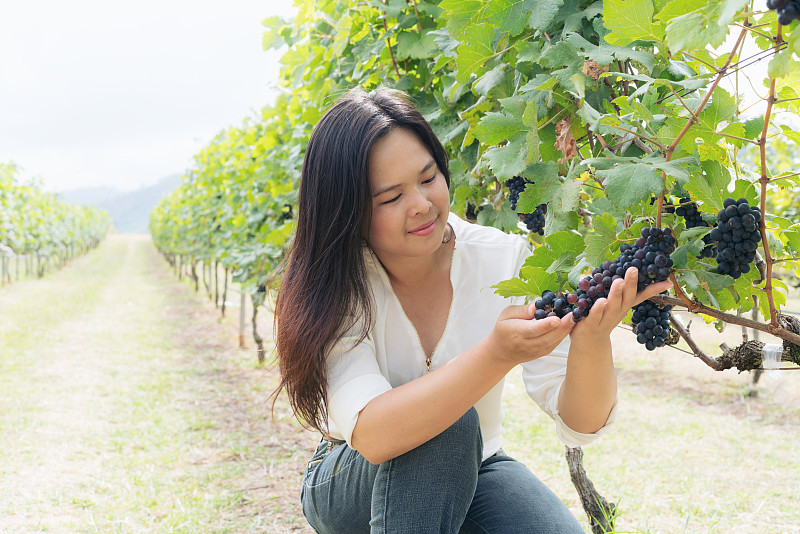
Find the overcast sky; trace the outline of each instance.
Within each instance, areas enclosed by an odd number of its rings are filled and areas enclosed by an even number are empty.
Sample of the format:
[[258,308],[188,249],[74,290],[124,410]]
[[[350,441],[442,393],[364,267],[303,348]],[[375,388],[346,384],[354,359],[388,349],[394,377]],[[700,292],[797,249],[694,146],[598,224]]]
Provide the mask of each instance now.
[[128,3],[89,0],[4,2],[0,10],[0,162],[14,161],[22,170],[20,178],[41,178],[45,190],[59,191],[88,186],[111,185],[123,190],[137,189],[191,167],[192,157],[221,130],[256,112],[275,97],[279,52],[262,52],[263,19],[277,14],[289,19],[296,12],[290,0],[230,0],[224,1],[150,0]]

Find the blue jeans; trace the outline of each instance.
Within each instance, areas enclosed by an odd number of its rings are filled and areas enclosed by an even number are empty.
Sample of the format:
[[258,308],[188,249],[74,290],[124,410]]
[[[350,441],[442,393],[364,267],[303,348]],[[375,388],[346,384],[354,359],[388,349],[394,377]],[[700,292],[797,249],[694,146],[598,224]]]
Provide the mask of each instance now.
[[482,462],[482,443],[477,412],[472,408],[454,424],[435,438],[404,454],[379,465],[370,464],[362,455],[345,444],[322,440],[306,469],[301,494],[304,515],[318,534],[535,534],[574,534],[585,532],[565,504],[522,464],[500,452]]

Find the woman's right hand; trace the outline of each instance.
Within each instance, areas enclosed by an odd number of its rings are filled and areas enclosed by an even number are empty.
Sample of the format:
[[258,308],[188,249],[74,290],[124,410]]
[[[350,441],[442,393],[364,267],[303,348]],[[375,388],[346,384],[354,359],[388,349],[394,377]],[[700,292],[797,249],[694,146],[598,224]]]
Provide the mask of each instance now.
[[487,339],[492,347],[491,353],[505,363],[517,364],[533,360],[551,353],[569,334],[576,323],[572,319],[571,314],[567,314],[564,318],[551,317],[540,320],[533,320],[535,309],[533,303],[522,306],[509,306],[502,311],[493,330]]

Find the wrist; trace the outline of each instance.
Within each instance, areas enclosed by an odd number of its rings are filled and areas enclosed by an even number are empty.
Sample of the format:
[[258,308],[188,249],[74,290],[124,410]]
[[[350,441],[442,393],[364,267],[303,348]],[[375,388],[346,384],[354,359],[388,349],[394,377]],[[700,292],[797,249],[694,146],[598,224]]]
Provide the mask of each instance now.
[[571,335],[570,344],[570,357],[574,354],[578,356],[582,355],[586,355],[594,357],[596,354],[611,353],[612,346],[610,337],[606,336],[594,336],[596,335],[583,336],[577,334]]

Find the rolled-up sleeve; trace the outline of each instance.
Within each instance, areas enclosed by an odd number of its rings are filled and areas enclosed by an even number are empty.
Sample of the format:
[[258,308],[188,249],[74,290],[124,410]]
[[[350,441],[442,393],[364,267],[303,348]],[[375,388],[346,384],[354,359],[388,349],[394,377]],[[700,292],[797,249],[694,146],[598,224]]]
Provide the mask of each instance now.
[[350,446],[353,432],[360,411],[373,399],[391,389],[391,385],[386,378],[382,375],[375,356],[374,342],[368,337],[358,343],[359,336],[355,333],[360,330],[356,327],[334,346],[327,356],[327,410],[332,434],[339,434]]
[[558,402],[559,393],[565,379],[567,358],[570,344],[568,337],[549,355],[522,364],[522,374],[527,393],[554,421],[558,438],[568,447],[573,448],[588,444],[607,431],[615,419],[618,405],[616,400],[604,426],[595,433],[587,434],[574,431],[566,425],[559,415]]

